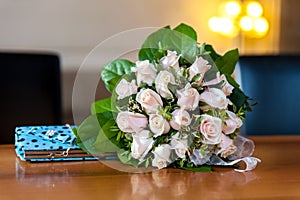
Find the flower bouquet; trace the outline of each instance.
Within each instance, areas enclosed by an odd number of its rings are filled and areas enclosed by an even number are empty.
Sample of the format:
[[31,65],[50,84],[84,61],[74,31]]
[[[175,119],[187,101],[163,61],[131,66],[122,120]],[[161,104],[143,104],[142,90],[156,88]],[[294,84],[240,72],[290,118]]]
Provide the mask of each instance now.
[[149,167],[160,168],[170,167],[186,169],[197,171],[209,171],[213,165],[234,165],[242,160],[246,163],[246,170],[252,170],[260,160],[251,156],[254,149],[253,142],[239,135],[239,130],[243,123],[246,111],[251,111],[250,98],[244,94],[232,76],[239,56],[237,48],[219,56],[211,45],[197,43],[197,34],[192,28],[185,24],[181,24],[173,29],[168,26],[160,29],[148,36],[138,53],[138,61],[134,62],[122,59],[115,60],[107,64],[102,68],[101,77],[108,90],[112,93],[111,97],[94,102],[91,107],[92,115],[74,130],[77,140],[77,144],[88,153],[95,154],[116,152],[120,162],[137,167]]

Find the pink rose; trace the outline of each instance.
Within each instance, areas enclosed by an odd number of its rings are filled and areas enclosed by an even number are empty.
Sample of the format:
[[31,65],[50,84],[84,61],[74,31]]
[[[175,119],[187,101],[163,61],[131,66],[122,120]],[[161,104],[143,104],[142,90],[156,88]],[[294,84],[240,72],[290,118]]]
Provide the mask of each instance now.
[[176,109],[176,110],[172,112],[172,119],[170,120],[170,124],[172,128],[176,130],[180,130],[182,127],[186,127],[190,125],[191,121],[191,120],[190,116],[188,112],[182,109]]
[[136,159],[141,160],[144,158],[151,149],[154,142],[153,138],[151,136],[149,139],[149,135],[150,131],[146,130],[143,130],[143,131],[135,133],[132,135],[133,139],[131,146],[131,153],[132,157]]
[[116,121],[118,126],[121,131],[131,133],[135,132],[139,132],[146,128],[148,124],[148,120],[146,116],[142,115],[142,114],[125,111],[126,112],[122,112],[118,113]]
[[211,65],[208,65],[208,61],[204,59],[201,57],[196,57],[196,59],[192,65],[190,67],[190,73],[189,80],[191,81],[195,75],[200,74],[201,74],[201,77],[200,80],[196,83],[200,84],[202,81],[207,70],[208,71],[211,67]]
[[207,103],[209,105],[208,107],[206,106],[200,108],[204,110],[206,109],[209,109],[209,107],[221,109],[226,109],[230,101],[226,98],[226,96],[222,90],[215,88],[207,88],[209,89],[200,94],[200,101]]
[[225,134],[229,134],[233,133],[236,129],[241,127],[243,123],[241,119],[240,118],[236,116],[236,114],[230,111],[226,111],[227,115],[228,113],[228,117],[225,121],[226,125],[223,125],[223,133]]
[[199,127],[199,131],[201,132],[204,137],[203,141],[201,141],[205,144],[217,144],[221,142],[222,130],[222,120],[219,118],[215,117],[205,114],[201,115],[201,117],[202,119]]
[[176,51],[169,51],[168,49],[167,54],[168,55],[164,57],[160,60],[160,64],[166,69],[169,67],[173,67],[176,71],[179,71],[179,65],[178,61],[180,57],[180,56],[177,55]]
[[150,129],[154,135],[153,137],[156,137],[162,135],[164,133],[168,133],[170,129],[170,126],[167,120],[160,115],[156,114],[150,114],[149,117],[149,125]]
[[194,87],[193,89],[189,83],[185,86],[186,87],[180,90],[177,90],[177,95],[178,99],[177,103],[181,108],[192,111],[196,109],[197,108],[199,104],[200,96],[198,92]]
[[152,114],[157,112],[158,107],[163,107],[163,103],[160,96],[157,93],[150,89],[144,89],[139,92],[138,92],[136,97],[136,101],[141,104],[141,106],[146,110],[144,111],[148,114]]
[[154,80],[155,80],[156,74],[156,70],[153,64],[149,63],[149,60],[144,60],[146,61],[137,61],[136,63],[136,67],[132,68],[131,69],[132,72],[136,72],[137,79],[137,83],[139,87],[142,81],[143,82],[150,86],[152,85]]
[[133,80],[130,82],[129,82],[124,79],[122,79],[118,84],[116,87],[116,92],[118,96],[118,100],[133,95],[131,94],[135,94],[137,93],[137,89],[136,82],[137,81]]
[[232,92],[234,88],[233,86],[229,84],[227,80],[225,75],[224,74],[220,75],[220,72],[217,72],[216,77],[216,78],[207,82],[203,83],[203,86],[208,86],[215,85],[221,83],[221,81],[224,81],[224,84],[222,88],[220,89],[226,94],[224,95],[229,96]]
[[156,90],[163,98],[172,98],[173,96],[171,92],[169,91],[168,86],[169,83],[174,84],[175,84],[175,80],[174,75],[167,71],[160,71],[155,80],[155,84]]
[[223,134],[222,133],[221,139],[221,143],[217,145],[219,146],[218,147],[220,148],[217,152],[216,154],[221,154],[221,157],[226,158],[236,152],[237,148],[234,144],[232,139],[231,139],[227,136]]

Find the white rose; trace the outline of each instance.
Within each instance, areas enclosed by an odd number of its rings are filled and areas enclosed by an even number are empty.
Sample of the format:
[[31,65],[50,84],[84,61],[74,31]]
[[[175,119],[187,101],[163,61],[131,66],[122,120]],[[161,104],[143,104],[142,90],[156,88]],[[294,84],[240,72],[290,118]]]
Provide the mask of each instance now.
[[175,149],[175,152],[179,158],[185,158],[185,155],[188,150],[187,138],[179,138],[179,132],[177,132],[171,139],[171,149]]
[[227,115],[228,113],[228,117],[225,121],[226,125],[225,126],[224,124],[222,129],[224,134],[229,134],[233,133],[236,129],[241,127],[243,123],[241,119],[240,118],[236,116],[236,114],[230,111],[226,111]]
[[124,112],[120,112],[118,113],[116,121],[118,126],[121,131],[126,132],[132,133],[135,132],[139,132],[143,130],[148,125],[148,121],[147,117],[141,114],[126,111]]
[[176,109],[176,110],[172,112],[172,119],[170,120],[170,124],[172,128],[176,130],[180,130],[182,127],[186,127],[190,125],[191,121],[191,120],[190,116],[188,112],[182,109]]
[[156,70],[153,64],[149,63],[149,60],[144,60],[146,61],[137,61],[136,63],[136,67],[132,68],[131,69],[132,72],[136,72],[137,79],[137,83],[139,87],[142,81],[143,82],[150,86],[151,86],[154,80],[155,80],[156,74]]
[[171,163],[170,156],[171,152],[171,148],[169,144],[163,144],[155,148],[155,150],[153,152],[154,156],[155,156],[152,162],[152,166],[157,167],[160,169],[167,167],[168,163]]
[[166,69],[169,67],[173,67],[176,71],[179,71],[179,65],[178,61],[180,57],[181,56],[178,56],[176,51],[169,51],[168,49],[167,54],[168,55],[164,57],[160,60],[160,64]]
[[175,84],[175,80],[174,75],[167,71],[160,71],[155,80],[155,84],[156,90],[163,98],[172,98],[173,96],[171,92],[169,91],[168,86],[169,83],[174,84]]
[[162,135],[164,133],[168,133],[170,129],[170,126],[167,120],[160,115],[156,114],[150,114],[149,117],[149,125],[150,129],[154,135],[153,137],[156,137]]
[[[215,88],[207,88],[209,89],[200,94],[200,101],[207,103],[210,107],[215,108],[222,109],[226,109],[227,107],[230,102],[226,97],[226,96],[222,90]],[[204,107],[200,107],[203,109],[207,109],[207,107],[205,105]]]
[[200,84],[202,81],[207,70],[208,71],[211,67],[211,65],[208,65],[208,61],[204,59],[201,57],[196,57],[196,59],[192,65],[190,67],[190,73],[189,80],[191,81],[195,75],[200,74],[201,74],[201,77],[200,80],[196,83]]
[[222,130],[222,120],[219,118],[215,117],[205,114],[204,114],[200,116],[202,119],[199,128],[200,133],[204,136],[204,139],[201,141],[205,144],[218,144],[221,142]]
[[220,89],[226,94],[224,95],[229,96],[232,92],[234,88],[233,86],[229,84],[227,80],[225,75],[224,74],[220,75],[220,72],[217,72],[216,74],[216,78],[207,82],[203,83],[203,86],[209,86],[218,84],[222,81],[224,81],[224,84],[222,88]]
[[153,137],[149,138],[149,133],[151,132],[147,130],[143,130],[143,131],[136,133],[133,134],[133,140],[131,146],[131,153],[132,157],[136,159],[141,160],[145,157],[152,147],[152,146],[154,142]]
[[177,95],[178,99],[177,103],[181,108],[192,111],[196,109],[197,108],[199,104],[200,96],[198,92],[194,87],[193,89],[189,83],[185,86],[186,87],[180,90],[177,90]]
[[137,89],[136,82],[137,81],[133,80],[130,82],[129,82],[124,79],[122,79],[118,84],[116,87],[116,92],[118,96],[118,100],[133,95],[131,94],[135,94],[137,93]]
[[163,103],[161,97],[154,91],[150,89],[142,89],[141,91],[137,93],[136,97],[136,101],[141,104],[141,106],[146,110],[144,111],[148,114],[152,114],[157,112],[158,107],[163,107]]

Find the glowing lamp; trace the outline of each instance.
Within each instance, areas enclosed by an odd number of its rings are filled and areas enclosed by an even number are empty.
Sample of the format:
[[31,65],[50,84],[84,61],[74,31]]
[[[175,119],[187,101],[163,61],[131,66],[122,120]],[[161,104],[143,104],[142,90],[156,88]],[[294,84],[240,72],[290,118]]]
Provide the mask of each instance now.
[[266,18],[262,17],[263,13],[263,8],[261,4],[257,1],[253,0],[248,1],[248,0],[242,3],[244,1],[232,0],[228,0],[221,4],[219,8],[221,12],[221,15],[210,18],[208,24],[210,29],[214,32],[230,37],[234,37],[238,35],[240,31],[244,32],[246,37],[251,37],[260,38],[266,35],[269,30],[269,24]]
[[247,9],[247,14],[252,17],[260,17],[263,13],[263,9],[262,5],[258,2],[254,1],[252,1],[248,3],[247,6],[246,11]]
[[247,16],[245,16],[241,18],[239,24],[242,30],[247,32],[252,30],[254,25],[253,26],[253,21],[251,17]]
[[228,1],[230,2],[226,2],[225,5],[225,12],[227,15],[234,16],[238,16],[241,12],[241,6],[239,2],[237,1]]
[[217,17],[212,17],[211,19],[210,17],[209,24],[209,28],[214,32],[219,32],[219,18]]
[[268,32],[269,28],[269,24],[267,20],[266,19],[261,17],[262,18],[257,18],[254,22],[254,28],[255,32],[256,32],[260,35],[264,35]]

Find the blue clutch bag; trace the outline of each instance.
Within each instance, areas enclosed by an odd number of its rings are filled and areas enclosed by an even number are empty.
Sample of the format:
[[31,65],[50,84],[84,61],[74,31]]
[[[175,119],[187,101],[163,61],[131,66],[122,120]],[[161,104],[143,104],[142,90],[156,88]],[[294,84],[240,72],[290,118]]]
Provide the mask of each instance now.
[[72,126],[71,128],[68,124],[63,126],[28,126],[16,127],[15,132],[15,150],[17,155],[21,160],[26,161],[36,162],[51,161],[72,161],[93,160],[97,160],[98,158],[86,153],[77,146],[75,142],[76,139],[71,130]]

